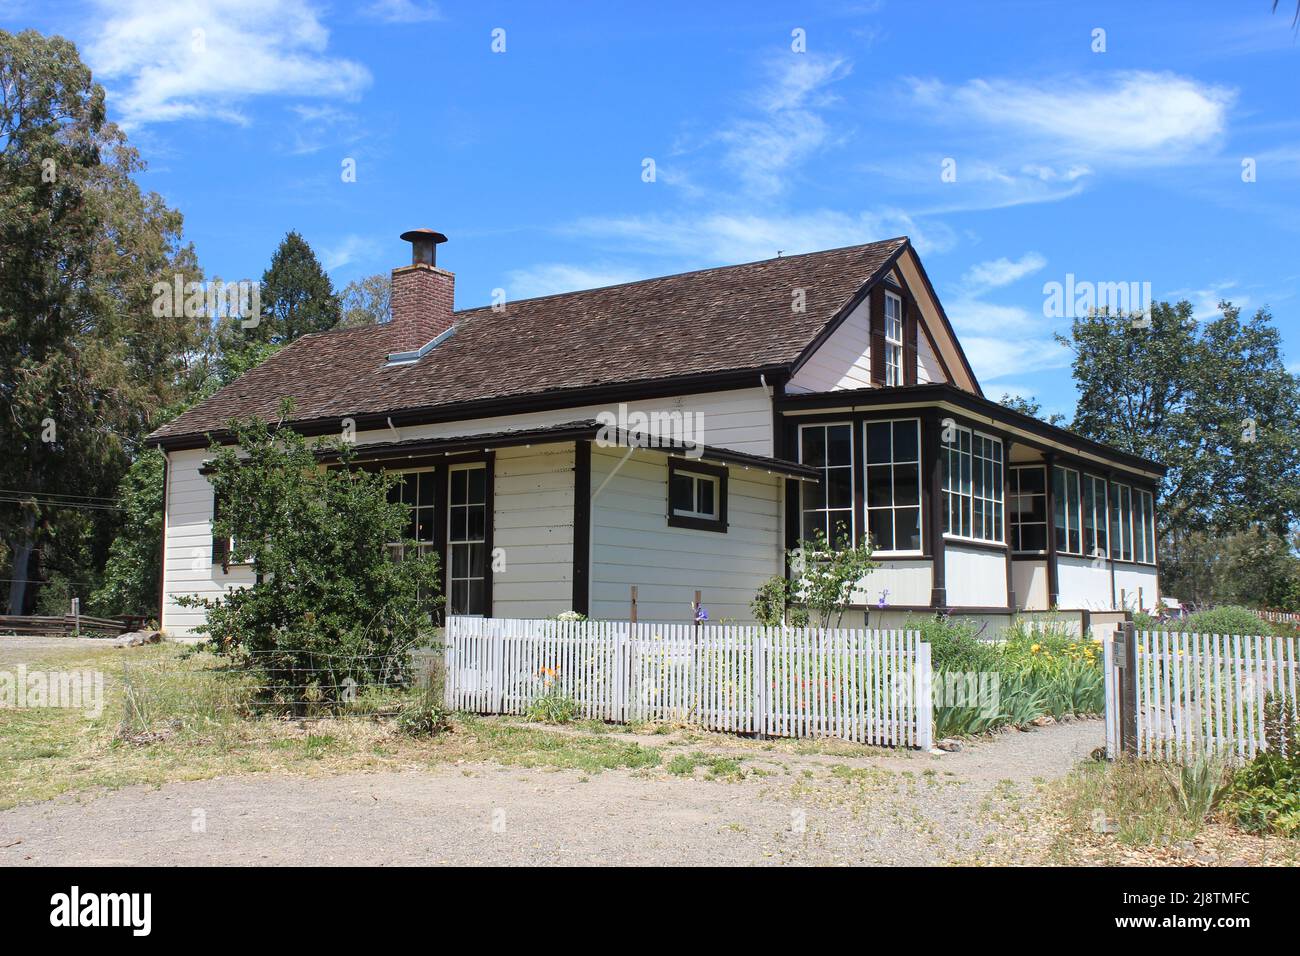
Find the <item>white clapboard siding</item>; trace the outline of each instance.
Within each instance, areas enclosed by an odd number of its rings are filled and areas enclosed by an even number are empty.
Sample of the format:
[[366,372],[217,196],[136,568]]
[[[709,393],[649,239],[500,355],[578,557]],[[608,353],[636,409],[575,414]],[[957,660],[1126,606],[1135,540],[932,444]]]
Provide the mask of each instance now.
[[593,621],[576,622],[449,617],[446,626],[447,706],[485,713],[524,714],[536,698],[550,689],[575,700],[583,717],[614,721],[682,722],[717,731],[796,737],[833,737],[879,745],[928,748],[933,744],[930,648],[915,631],[793,629],[742,625],[661,624]]
[[[1265,636],[1141,632],[1136,635],[1137,755],[1142,758],[1185,761],[1207,751],[1231,758],[1249,758],[1267,747],[1264,723],[1265,702],[1271,697],[1296,714],[1300,664],[1297,639]],[[1109,641],[1105,648],[1108,750],[1112,755],[1119,752],[1118,727],[1119,688],[1117,663]]]

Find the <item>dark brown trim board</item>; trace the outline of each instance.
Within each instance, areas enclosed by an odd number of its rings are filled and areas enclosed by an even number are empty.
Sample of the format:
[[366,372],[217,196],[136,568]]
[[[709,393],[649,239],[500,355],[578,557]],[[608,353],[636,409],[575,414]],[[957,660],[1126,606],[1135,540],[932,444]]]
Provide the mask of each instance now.
[[495,498],[495,452],[487,451],[483,457],[486,465],[485,472],[485,500],[487,504],[485,512],[484,547],[485,551],[484,584],[484,605],[487,616],[492,616],[494,608],[493,597],[494,574],[493,567],[494,535],[496,503]]
[[1002,472],[1004,484],[1003,515],[1003,528],[1006,545],[1006,557],[1005,568],[1007,592],[1007,606],[1015,608],[1018,604],[1014,586],[1013,542],[1010,524],[1011,483],[1010,479],[1011,467],[1011,450],[1014,442],[1005,439],[1002,444],[1003,450]]
[[167,521],[169,498],[170,474],[170,459],[163,451],[162,513],[160,543],[160,558],[158,582],[159,586],[158,630],[164,630],[164,614],[166,602],[165,582],[166,578],[165,566],[166,560]]
[[925,409],[922,418],[923,463],[929,484],[929,509],[923,508],[923,516],[928,513],[929,549],[932,557],[932,585],[930,603],[935,609],[946,606],[946,576],[945,543],[941,510],[943,501],[942,478],[942,424],[938,409]]
[[[516,396],[395,410],[390,412],[342,414],[336,417],[292,421],[283,426],[309,437],[338,434],[344,417],[354,418],[356,431],[373,431],[419,425],[518,415],[528,412],[554,410],[572,407],[616,403],[621,400],[632,400],[761,387],[764,380],[771,381],[786,376],[790,370],[781,364],[740,370],[703,373],[659,379],[567,389]],[[213,444],[234,444],[234,436],[225,428],[205,432],[146,439],[146,443],[170,450],[205,448]]]
[[[727,509],[729,472],[727,468],[693,460],[670,456],[668,460],[668,477],[666,489],[666,516],[667,524],[672,527],[723,533],[728,531],[728,513]],[[706,476],[718,479],[718,518],[712,519],[675,515],[672,510],[671,497],[672,479],[679,472]]]
[[572,610],[585,615],[590,613],[590,584],[591,496],[591,442],[584,440],[575,441],[573,543]]
[[1055,609],[1059,602],[1059,570],[1056,543],[1056,534],[1055,517],[1056,511],[1054,470],[1056,463],[1056,455],[1051,452],[1045,452],[1044,459],[1046,470],[1046,495],[1047,533],[1046,537],[1047,549],[1047,565],[1048,609]]
[[[1056,442],[1102,458],[1125,473],[1123,480],[1140,482],[1149,489],[1157,482],[1141,472],[1163,475],[1166,470],[1164,465],[1100,443],[1052,425],[946,383],[927,383],[914,386],[899,386],[887,388],[863,388],[830,392],[790,394],[777,398],[778,408],[785,414],[805,420],[804,413],[815,413],[822,409],[850,408],[863,410],[902,405],[923,405],[945,403],[979,417],[970,425],[983,431],[1014,427],[1046,441]],[[1063,462],[1069,454],[1034,441],[1031,437],[1018,434],[1013,437],[1016,442],[1045,452],[1050,450]],[[1077,459],[1083,467],[1098,473],[1100,463]]]

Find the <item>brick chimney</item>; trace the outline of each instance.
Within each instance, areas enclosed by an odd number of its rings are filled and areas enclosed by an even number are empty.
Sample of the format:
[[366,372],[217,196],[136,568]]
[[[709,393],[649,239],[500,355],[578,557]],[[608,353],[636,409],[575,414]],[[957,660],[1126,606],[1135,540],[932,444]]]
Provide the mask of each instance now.
[[421,228],[404,232],[400,237],[412,244],[412,264],[393,269],[391,289],[392,360],[400,353],[416,352],[450,329],[453,323],[454,295],[454,274],[436,267],[436,246],[446,241],[446,236],[430,229]]

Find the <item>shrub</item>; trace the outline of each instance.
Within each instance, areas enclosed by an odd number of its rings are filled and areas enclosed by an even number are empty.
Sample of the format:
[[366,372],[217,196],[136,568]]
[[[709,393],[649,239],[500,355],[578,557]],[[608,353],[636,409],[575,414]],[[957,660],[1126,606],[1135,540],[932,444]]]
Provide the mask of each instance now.
[[342,467],[321,469],[316,453],[325,446],[311,446],[297,433],[255,421],[230,423],[239,446],[215,447],[210,481],[224,505],[216,521],[215,534],[233,539],[229,561],[250,563],[255,583],[214,598],[184,597],[180,604],[205,609],[207,622],[196,630],[208,634],[214,651],[257,671],[271,698],[300,708],[310,701],[331,705],[370,685],[408,682],[407,652],[420,642],[420,631],[431,627],[431,613],[440,603],[437,555],[424,555],[409,541],[403,561],[390,558],[388,544],[403,540],[410,516],[406,506],[389,498],[399,476],[350,468],[354,450],[346,445],[339,449]]
[[1287,836],[1300,836],[1300,739],[1300,722],[1293,713],[1293,702],[1286,697],[1270,695],[1265,703],[1264,724],[1267,749],[1257,754],[1249,764],[1235,773],[1232,782],[1232,793],[1228,801],[1230,811],[1239,827],[1250,832],[1272,832]]
[[554,671],[549,668],[543,668],[544,690],[530,704],[526,712],[528,719],[534,721],[555,724],[567,724],[575,719],[579,711],[579,705],[574,699],[561,691]]
[[398,716],[397,725],[399,732],[406,736],[417,737],[436,736],[451,729],[451,714],[434,693],[425,692],[404,707]]
[[1245,607],[1230,605],[1226,605],[1209,610],[1193,613],[1184,620],[1166,625],[1166,629],[1189,633],[1232,635],[1256,635],[1263,636],[1273,634],[1276,627],[1262,620],[1256,613]]
[[[873,547],[865,536],[860,544],[854,545],[851,540],[841,541],[838,547],[832,547],[823,531],[817,530],[812,540],[805,540],[787,554],[793,574],[790,593],[793,602],[803,609],[809,622],[814,616],[821,627],[838,628],[854,592],[870,572],[879,566],[871,558]],[[842,523],[836,538],[848,537]]]

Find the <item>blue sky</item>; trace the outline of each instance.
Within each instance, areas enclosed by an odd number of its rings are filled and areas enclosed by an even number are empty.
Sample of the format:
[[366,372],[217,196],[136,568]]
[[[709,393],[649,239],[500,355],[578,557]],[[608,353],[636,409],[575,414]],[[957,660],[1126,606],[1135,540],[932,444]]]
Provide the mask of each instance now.
[[[1300,53],[1289,9],[1270,14],[1270,2],[941,2],[893,0],[795,4],[429,3],[422,0],[109,2],[59,5],[0,0],[0,24],[70,36],[110,93],[110,110],[150,165],[140,180],[179,209],[209,277],[259,278],[283,232],[297,228],[317,250],[337,285],[406,262],[400,231],[426,225],[449,234],[439,262],[456,273],[458,307],[488,303],[496,287],[516,298],[908,234],[912,237],[988,394],[1037,394],[1048,410],[1070,411],[1074,398],[1066,354],[1050,340],[1069,320],[1043,317],[1045,282],[1150,282],[1155,298],[1189,298],[1204,318],[1221,298],[1274,311],[1293,370],[1300,370]],[[343,182],[344,161],[355,160],[356,182]],[[642,181],[645,159],[655,160],[655,182]],[[505,52],[493,52],[493,30],[504,30]],[[1255,182],[1243,182],[1244,160],[1254,161]],[[806,52],[794,52],[796,29],[806,38]]]

